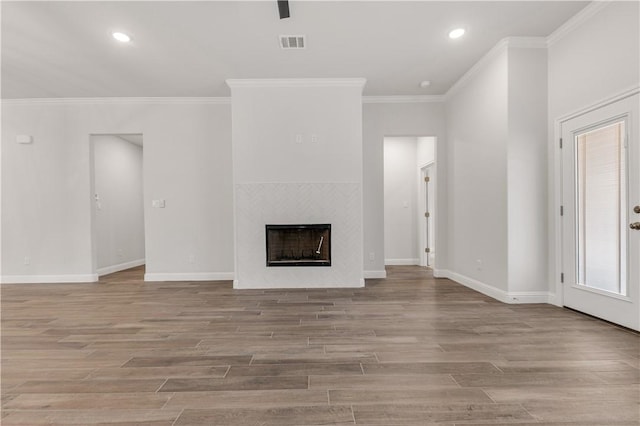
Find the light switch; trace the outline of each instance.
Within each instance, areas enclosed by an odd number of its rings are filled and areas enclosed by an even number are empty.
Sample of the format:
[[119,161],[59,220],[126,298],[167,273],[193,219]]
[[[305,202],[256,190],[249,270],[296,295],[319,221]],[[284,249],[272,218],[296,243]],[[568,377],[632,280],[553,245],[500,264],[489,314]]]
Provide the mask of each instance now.
[[155,199],[157,200],[152,200],[152,207],[155,208],[165,208],[165,200],[163,199]]

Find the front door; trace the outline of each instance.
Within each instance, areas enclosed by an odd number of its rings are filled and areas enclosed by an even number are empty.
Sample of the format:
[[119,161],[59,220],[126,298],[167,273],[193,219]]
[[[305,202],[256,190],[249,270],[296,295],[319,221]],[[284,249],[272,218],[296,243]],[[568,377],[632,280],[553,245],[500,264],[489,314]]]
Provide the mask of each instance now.
[[565,306],[636,330],[640,329],[640,148],[638,140],[638,112],[639,94],[632,96],[573,118],[562,123],[562,177],[563,181],[562,230],[563,299]]

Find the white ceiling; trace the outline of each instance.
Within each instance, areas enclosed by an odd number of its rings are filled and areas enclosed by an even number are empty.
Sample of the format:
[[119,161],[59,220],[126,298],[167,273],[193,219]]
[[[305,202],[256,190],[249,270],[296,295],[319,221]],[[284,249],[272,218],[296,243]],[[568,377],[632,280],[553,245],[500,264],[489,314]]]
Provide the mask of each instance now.
[[[254,2],[225,1],[61,2],[2,2],[2,98],[91,97],[195,97],[230,96],[225,78],[277,78],[366,77],[365,95],[442,95],[479,59],[501,39],[508,36],[548,36],[589,2],[565,1],[434,2],[420,1],[291,2],[291,19],[279,20],[275,0]],[[280,34],[308,36],[305,50],[280,50],[278,40]],[[126,46],[116,42],[110,36],[115,29],[131,34],[134,41]],[[467,33],[462,39],[449,40],[448,30],[458,26],[466,27]],[[421,80],[431,80],[431,86],[425,89],[418,87]]]

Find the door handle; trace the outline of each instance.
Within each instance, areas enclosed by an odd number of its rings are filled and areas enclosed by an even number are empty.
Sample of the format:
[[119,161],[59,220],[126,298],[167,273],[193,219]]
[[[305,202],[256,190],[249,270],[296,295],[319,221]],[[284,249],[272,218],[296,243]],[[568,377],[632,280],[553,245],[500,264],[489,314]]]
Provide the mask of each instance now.
[[634,222],[629,225],[631,229],[638,230],[640,230],[640,222]]
[[636,205],[633,209],[634,212],[638,214],[640,214],[640,205]]

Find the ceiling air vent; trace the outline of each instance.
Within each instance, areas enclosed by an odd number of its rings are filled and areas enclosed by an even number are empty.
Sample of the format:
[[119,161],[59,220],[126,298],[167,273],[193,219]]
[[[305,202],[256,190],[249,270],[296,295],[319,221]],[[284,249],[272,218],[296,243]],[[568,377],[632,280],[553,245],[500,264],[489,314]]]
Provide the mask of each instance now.
[[303,35],[280,35],[280,45],[282,49],[304,49],[306,45],[305,36]]

